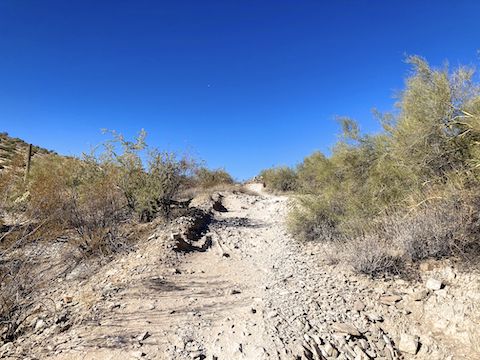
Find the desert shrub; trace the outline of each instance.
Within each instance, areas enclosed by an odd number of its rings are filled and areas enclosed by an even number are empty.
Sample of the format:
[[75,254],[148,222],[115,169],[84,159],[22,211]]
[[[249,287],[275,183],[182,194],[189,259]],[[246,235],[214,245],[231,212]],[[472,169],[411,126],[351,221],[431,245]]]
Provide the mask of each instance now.
[[19,200],[26,191],[25,185],[23,181],[24,171],[24,158],[20,154],[16,154],[9,165],[9,167],[4,169],[0,172],[0,212],[12,212],[22,210],[22,204]]
[[195,181],[196,185],[202,188],[206,189],[221,185],[229,185],[234,183],[233,179],[229,173],[223,169],[219,169],[211,170],[205,167],[201,167],[195,171]]
[[290,191],[295,191],[297,188],[297,175],[295,170],[291,168],[287,167],[277,167],[275,168],[267,169],[262,171],[259,176],[264,183],[267,189],[271,191],[285,192]]
[[[23,181],[23,163],[19,167],[22,171],[12,170],[1,174],[0,182],[8,184],[0,190],[1,208],[10,211],[14,208],[24,213],[24,217],[33,221],[42,229],[34,235],[52,239],[68,230],[74,230],[78,233],[79,245],[86,254],[98,253],[109,254],[127,246],[121,231],[122,224],[133,215],[140,221],[150,221],[156,216],[169,217],[171,204],[192,166],[192,162],[186,158],[178,159],[175,155],[147,148],[144,141],[146,135],[142,132],[136,140],[130,142],[115,132],[113,138],[91,153],[80,158],[64,157],[53,154],[47,154],[34,159],[30,175],[27,182]],[[141,159],[145,154],[145,162]]]
[[[351,263],[357,270],[372,274],[383,268],[387,269],[400,258],[409,261],[463,254],[477,248],[479,242],[475,228],[478,203],[474,195],[480,187],[479,177],[480,161],[480,87],[475,83],[472,69],[461,67],[451,72],[447,67],[432,69],[423,58],[412,57],[407,60],[412,66],[412,70],[398,99],[396,112],[389,114],[378,114],[385,131],[375,135],[363,135],[354,121],[348,118],[339,118],[343,133],[329,157],[317,152],[307,158],[298,167],[296,182],[298,193],[296,204],[289,217],[289,229],[296,237],[303,240],[326,240],[339,239],[344,243],[357,243],[359,239],[368,244],[381,243],[383,238],[393,239],[397,252],[394,258],[365,256],[361,266]],[[365,266],[370,261],[373,268]]]
[[479,255],[478,230],[478,215],[479,211],[477,195],[462,196],[453,190],[451,194],[444,193],[445,197],[438,196],[403,215],[396,213],[381,219],[376,219],[369,224],[365,224],[364,228],[368,229],[365,235],[354,238],[347,237],[343,242],[342,246],[346,251],[343,257],[356,271],[370,275],[401,273],[406,269],[405,264],[426,259],[439,259],[452,256],[456,256],[472,265],[475,260],[468,255]]
[[111,253],[117,250],[121,244],[118,227],[126,217],[126,203],[116,183],[118,178],[118,169],[110,164],[101,164],[91,159],[84,159],[66,158],[55,155],[47,155],[33,162],[32,171],[27,186],[28,195],[27,204],[27,214],[30,219],[35,219],[39,224],[43,224],[41,233],[46,237],[55,237],[70,229],[74,229],[79,236],[80,247],[87,253]]
[[297,196],[292,210],[291,210],[287,219],[287,225],[290,232],[298,239],[304,241],[331,241],[337,239],[340,235],[337,226],[338,220],[338,216],[341,210],[332,204],[329,204],[324,201],[319,200],[318,196],[312,195]]
[[373,277],[387,275],[394,275],[403,274],[405,263],[400,254],[396,252],[394,247],[383,238],[373,235],[364,235],[366,236],[358,237],[340,245],[340,248],[343,247],[343,260],[347,262],[356,271]]
[[303,162],[298,166],[297,173],[297,183],[299,192],[309,194],[318,194],[321,190],[325,190],[326,186],[333,185],[335,177],[334,167],[330,159],[320,152],[316,152],[305,158]]
[[391,210],[400,202],[409,189],[409,182],[405,179],[406,175],[396,169],[387,155],[388,139],[384,136],[360,136],[355,127],[355,123],[349,119],[343,118],[339,120],[344,128],[342,140],[334,146],[332,157],[328,158],[318,152],[306,158],[303,163],[298,166],[298,177],[297,181],[299,194],[297,204],[303,210],[296,209],[290,215],[290,228],[294,234],[305,240],[322,239],[330,239],[332,236],[322,236],[314,232],[310,235],[302,229],[336,229],[332,233],[343,233],[347,235],[356,236],[363,233],[365,221]]
[[432,181],[432,179],[445,180],[452,171],[465,170],[473,155],[478,148],[480,105],[480,90],[473,80],[474,69],[460,67],[451,73],[447,67],[440,69],[432,69],[425,60],[418,57],[410,57],[409,61],[413,67],[413,72],[406,82],[406,88],[402,93],[398,103],[399,113],[393,125],[387,128],[392,137],[392,152],[394,156],[401,165],[412,168],[417,175],[420,182]]
[[30,217],[40,221],[47,221],[51,223],[50,225],[56,224],[61,228],[67,227],[68,218],[66,215],[71,213],[74,202],[74,196],[73,189],[80,185],[78,178],[79,172],[80,161],[67,159],[57,156],[48,156],[34,162],[26,189],[28,193],[28,208]]
[[398,223],[391,232],[395,232],[395,238],[402,246],[408,258],[415,261],[431,258],[440,258],[452,255],[454,253],[457,239],[455,235],[460,235],[459,231],[464,224],[460,222],[456,214],[448,213],[440,209],[428,209],[421,212],[414,217],[410,217],[406,220],[398,221]]
[[34,312],[42,302],[38,291],[46,285],[41,273],[32,270],[39,266],[34,256],[27,255],[27,243],[52,240],[61,235],[68,235],[69,243],[74,250],[76,260],[81,261],[79,254],[85,257],[110,255],[130,248],[132,227],[137,220],[148,221],[156,216],[169,217],[171,204],[185,180],[191,177],[192,162],[185,157],[178,159],[175,155],[148,148],[144,141],[145,135],[143,131],[137,139],[130,142],[115,132],[112,139],[90,153],[79,158],[59,156],[51,153],[33,158],[30,176],[24,181],[24,163],[23,156],[0,173],[0,217],[8,213],[9,222],[14,214],[20,221],[5,226],[0,218],[0,342],[14,340],[23,330]]
[[480,210],[477,195],[466,194],[465,191],[460,192],[451,190],[452,193],[433,199],[424,205],[392,223],[386,229],[386,236],[391,236],[401,245],[405,255],[409,260],[416,261],[431,258],[437,259],[454,255],[464,258],[472,250],[476,250],[480,244],[478,240],[478,214]]
[[31,268],[28,264],[28,259],[24,258],[20,258],[13,261],[5,261],[0,264],[0,343],[14,340],[18,335],[18,331],[33,314],[32,307],[36,302],[32,295],[37,286],[37,280],[32,273]]
[[[146,134],[143,130],[134,141],[128,141],[120,134],[112,131],[113,139],[105,143],[105,152],[98,156],[102,163],[111,164],[118,169],[118,186],[122,191],[131,212],[135,213],[140,221],[151,221],[157,214],[166,218],[170,215],[170,204],[179,191],[186,180],[191,174],[195,166],[194,161],[185,156],[179,159],[174,153],[162,152],[157,149],[148,147],[145,142]],[[142,159],[142,153],[146,153],[146,167]],[[121,151],[117,151],[118,147]]]
[[140,220],[145,221],[151,220],[154,216],[159,215],[168,218],[170,215],[170,210],[172,202],[177,195],[189,173],[193,168],[193,162],[186,158],[178,159],[173,153],[163,153],[156,151],[152,151],[148,165],[146,187],[140,187],[137,197],[139,208],[135,210],[140,214]]
[[118,169],[110,165],[104,165],[84,159],[79,166],[79,172],[74,178],[72,183],[67,183],[65,199],[70,203],[65,204],[63,215],[67,221],[67,227],[75,229],[79,236],[81,248],[88,254],[94,253],[109,254],[125,249],[127,245],[121,230],[121,225],[128,217],[128,213],[125,200],[117,185],[118,175]]

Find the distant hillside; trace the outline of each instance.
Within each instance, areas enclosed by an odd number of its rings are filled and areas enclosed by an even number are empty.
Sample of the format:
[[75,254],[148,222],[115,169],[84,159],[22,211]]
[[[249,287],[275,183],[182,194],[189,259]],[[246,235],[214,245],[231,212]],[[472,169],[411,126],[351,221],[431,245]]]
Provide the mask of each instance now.
[[[22,159],[19,161],[24,161],[28,145],[29,144],[21,139],[11,137],[5,132],[0,133],[0,134],[0,170],[9,167],[15,159]],[[54,153],[55,152],[33,145],[32,150],[33,156],[37,155],[42,155]]]

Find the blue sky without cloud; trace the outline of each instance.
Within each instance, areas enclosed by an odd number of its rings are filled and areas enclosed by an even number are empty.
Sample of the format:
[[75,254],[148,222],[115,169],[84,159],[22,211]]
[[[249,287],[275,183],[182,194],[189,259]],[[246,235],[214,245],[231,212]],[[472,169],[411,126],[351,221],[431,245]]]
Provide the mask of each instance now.
[[109,127],[132,137],[143,127],[149,134],[149,143],[164,149],[180,152],[187,151],[206,161],[211,168],[224,167],[239,179],[255,176],[260,169],[274,165],[294,165],[314,150],[328,151],[337,138],[336,115],[348,115],[358,120],[365,132],[379,131],[370,109],[390,110],[393,105],[395,92],[401,89],[409,67],[403,61],[406,54],[420,54],[437,66],[447,59],[454,66],[460,64],[477,65],[480,46],[480,1],[346,0],[331,1],[273,0],[164,1],[86,0],[1,0],[0,5],[0,130],[65,154],[78,154],[103,140],[100,129]]

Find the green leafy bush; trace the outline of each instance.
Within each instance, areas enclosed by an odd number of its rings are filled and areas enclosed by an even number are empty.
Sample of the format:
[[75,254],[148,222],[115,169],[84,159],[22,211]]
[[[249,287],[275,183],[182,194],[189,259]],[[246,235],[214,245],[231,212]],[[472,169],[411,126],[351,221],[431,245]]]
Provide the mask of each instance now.
[[[174,155],[149,148],[145,145],[145,133],[141,132],[135,140],[129,141],[119,134],[112,132],[113,137],[90,154],[78,158],[58,156],[49,152],[32,158],[31,172],[24,182],[25,158],[20,152],[14,155],[8,168],[0,171],[0,216],[8,213],[8,224],[4,224],[0,218],[0,253],[8,255],[0,263],[0,342],[14,340],[43,300],[39,295],[39,290],[48,285],[42,277],[42,272],[32,271],[37,264],[35,251],[16,251],[28,241],[54,240],[61,235],[68,235],[68,245],[72,245],[76,257],[78,253],[85,257],[96,256],[107,256],[129,248],[136,237],[131,235],[137,220],[148,221],[157,216],[168,218],[172,201],[185,181],[192,174],[192,161],[186,158],[178,158]],[[13,223],[15,215],[19,221]]]
[[0,184],[5,184],[0,191],[0,210],[18,212],[35,221],[46,237],[53,238],[68,230],[73,229],[78,233],[81,247],[87,253],[100,252],[105,254],[114,252],[126,246],[120,230],[123,223],[133,217],[141,221],[151,221],[156,215],[167,219],[170,215],[172,202],[193,167],[193,162],[185,158],[178,159],[175,155],[148,148],[145,143],[145,133],[141,132],[134,141],[128,141],[121,135],[113,132],[113,138],[102,145],[101,151],[95,151],[80,158],[64,157],[53,154],[48,154],[34,158],[30,175],[27,182],[23,182],[23,162],[0,175]]
[[229,185],[234,184],[234,180],[228,172],[223,169],[210,170],[204,167],[201,167],[195,171],[195,181],[196,185],[202,188],[207,189],[212,188],[216,186],[223,185]]
[[44,237],[53,238],[70,229],[76,230],[78,236],[79,246],[87,253],[100,253],[107,254],[118,250],[121,244],[121,238],[119,228],[122,220],[127,219],[126,203],[116,183],[118,171],[115,167],[101,164],[90,159],[84,159],[66,158],[55,155],[47,155],[33,162],[32,169],[26,188],[28,196],[23,197],[26,209],[25,213],[29,219],[34,219],[41,228],[40,232]]
[[287,167],[277,167],[275,168],[267,169],[262,171],[259,176],[264,183],[267,189],[271,191],[286,192],[291,191],[295,191],[297,188],[297,175],[295,170],[291,168]]
[[[412,70],[398,99],[396,112],[389,114],[378,114],[385,131],[375,135],[362,135],[355,121],[348,118],[339,118],[343,133],[329,158],[318,152],[308,157],[298,166],[296,184],[299,196],[294,209],[289,216],[289,228],[297,238],[305,240],[323,240],[340,239],[345,243],[368,237],[369,243],[388,235],[395,241],[389,245],[406,260],[417,261],[425,258],[448,256],[474,248],[478,241],[476,232],[472,231],[475,220],[470,214],[479,210],[477,198],[467,195],[479,191],[480,145],[480,88],[474,81],[472,69],[461,67],[451,72],[447,67],[433,70],[423,58],[412,57],[407,60],[412,66]],[[370,274],[377,273],[381,267],[388,268],[397,261],[389,255],[383,260],[370,258],[376,265],[370,268],[364,264],[355,268]],[[462,199],[464,205],[460,207],[455,199]],[[366,245],[358,251],[369,251]]]
[[[170,215],[170,204],[179,191],[187,176],[191,176],[194,166],[194,162],[186,157],[178,158],[175,154],[148,147],[145,142],[146,134],[143,130],[134,141],[128,141],[120,134],[111,131],[113,138],[105,144],[105,151],[96,157],[92,155],[90,157],[99,161],[104,164],[109,164],[114,166],[118,173],[117,184],[126,199],[128,208],[137,215],[140,221],[151,221],[157,214],[166,218]],[[144,154],[146,155],[146,167],[141,159]]]

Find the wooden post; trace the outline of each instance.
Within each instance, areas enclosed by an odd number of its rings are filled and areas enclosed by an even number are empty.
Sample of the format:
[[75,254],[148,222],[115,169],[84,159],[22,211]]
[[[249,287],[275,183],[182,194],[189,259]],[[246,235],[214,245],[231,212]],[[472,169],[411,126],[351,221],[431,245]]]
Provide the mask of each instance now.
[[30,171],[31,162],[32,152],[32,144],[29,144],[28,146],[26,158],[26,167],[25,171],[24,180],[26,182],[28,178]]

